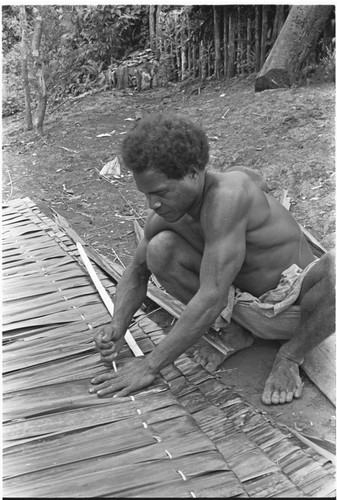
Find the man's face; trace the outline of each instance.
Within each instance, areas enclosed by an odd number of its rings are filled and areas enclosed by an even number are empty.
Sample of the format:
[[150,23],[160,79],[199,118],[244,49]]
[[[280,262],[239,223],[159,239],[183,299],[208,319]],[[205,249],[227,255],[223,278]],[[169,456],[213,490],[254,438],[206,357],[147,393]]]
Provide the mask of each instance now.
[[134,178],[137,188],[140,192],[144,193],[151,209],[168,222],[175,222],[185,215],[193,204],[199,192],[198,184],[195,180],[195,176],[189,174],[181,179],[173,179],[169,178],[163,173],[152,170],[147,170],[141,173],[133,173]]

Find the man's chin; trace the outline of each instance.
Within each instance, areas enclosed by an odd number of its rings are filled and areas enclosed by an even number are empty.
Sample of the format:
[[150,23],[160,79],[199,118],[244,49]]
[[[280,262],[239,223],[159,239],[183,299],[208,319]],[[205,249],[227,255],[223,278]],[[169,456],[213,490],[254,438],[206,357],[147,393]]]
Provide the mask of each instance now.
[[182,215],[175,214],[169,213],[171,214],[166,214],[161,216],[165,221],[170,223],[174,223],[181,219]]

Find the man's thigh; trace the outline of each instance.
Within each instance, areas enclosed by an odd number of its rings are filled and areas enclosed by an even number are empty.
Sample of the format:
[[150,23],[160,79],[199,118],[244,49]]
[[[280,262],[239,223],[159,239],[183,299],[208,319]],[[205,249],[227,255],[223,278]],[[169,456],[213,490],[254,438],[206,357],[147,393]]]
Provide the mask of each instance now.
[[233,309],[232,318],[239,324],[248,330],[253,334],[258,337],[270,340],[284,340],[292,338],[298,330],[300,322],[300,306],[292,305],[285,311],[272,317],[267,316],[254,309],[248,305],[244,304],[236,304]]

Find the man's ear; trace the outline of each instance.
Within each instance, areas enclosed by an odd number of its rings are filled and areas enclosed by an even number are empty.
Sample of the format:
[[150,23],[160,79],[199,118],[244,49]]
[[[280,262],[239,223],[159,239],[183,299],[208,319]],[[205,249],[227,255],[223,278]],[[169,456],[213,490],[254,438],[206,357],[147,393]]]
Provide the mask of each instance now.
[[193,165],[194,166],[191,166],[189,174],[193,180],[197,180],[199,177],[200,171],[198,167]]

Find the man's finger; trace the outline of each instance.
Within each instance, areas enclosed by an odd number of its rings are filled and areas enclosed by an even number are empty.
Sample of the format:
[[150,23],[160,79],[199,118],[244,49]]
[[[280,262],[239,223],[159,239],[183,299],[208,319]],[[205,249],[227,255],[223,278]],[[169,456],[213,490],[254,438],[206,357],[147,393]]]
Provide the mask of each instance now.
[[110,348],[104,348],[100,349],[100,351],[101,355],[106,356],[108,356],[114,353],[115,349],[115,347],[113,346]]
[[118,373],[113,372],[109,372],[107,373],[103,373],[99,375],[98,375],[91,379],[91,384],[100,384],[110,380],[115,379],[118,377]]
[[106,381],[98,384],[93,387],[92,386],[89,390],[90,393],[100,393],[105,390],[109,389],[108,393],[112,392],[116,392],[118,390],[123,389],[125,384],[117,381],[110,381],[108,380]]
[[112,341],[105,342],[100,339],[96,337],[94,339],[96,346],[97,346],[101,349],[102,348],[108,348],[113,346],[114,344],[114,342]]
[[129,387],[127,387],[125,388],[119,392],[114,395],[114,397],[125,397],[131,394],[132,393],[132,389]]

